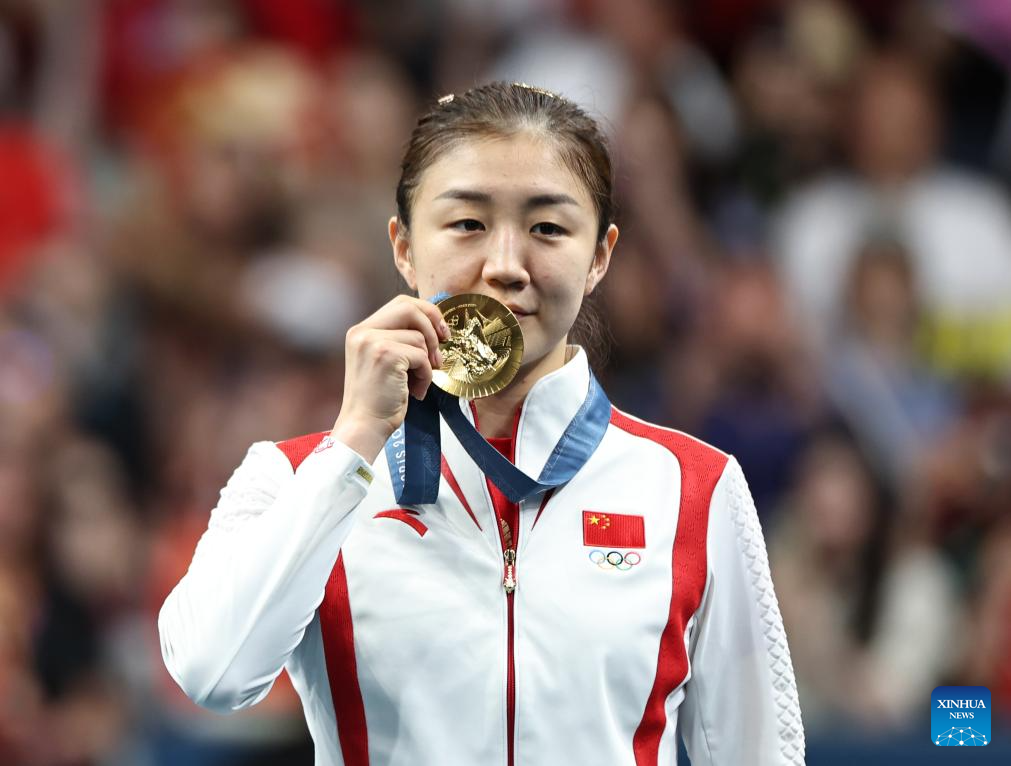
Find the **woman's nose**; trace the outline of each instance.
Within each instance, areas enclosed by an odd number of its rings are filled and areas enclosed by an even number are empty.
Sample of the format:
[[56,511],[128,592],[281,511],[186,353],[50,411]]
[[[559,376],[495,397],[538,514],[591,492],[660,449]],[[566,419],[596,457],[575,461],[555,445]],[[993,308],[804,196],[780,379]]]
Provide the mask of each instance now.
[[489,243],[490,249],[486,256],[482,273],[482,277],[486,283],[499,287],[512,288],[521,288],[530,282],[530,278],[526,266],[524,258],[522,238],[510,229],[504,228],[499,236]]

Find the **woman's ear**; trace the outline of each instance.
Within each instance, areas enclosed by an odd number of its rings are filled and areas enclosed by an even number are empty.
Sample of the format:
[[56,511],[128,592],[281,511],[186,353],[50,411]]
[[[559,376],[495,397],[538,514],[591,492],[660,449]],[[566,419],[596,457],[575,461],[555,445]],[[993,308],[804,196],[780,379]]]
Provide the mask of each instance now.
[[392,216],[388,223],[388,232],[396,267],[411,290],[417,291],[417,283],[407,230],[397,216]]
[[619,231],[616,225],[610,224],[604,236],[596,245],[593,259],[587,277],[583,296],[589,295],[603,278],[608,268],[612,252],[619,235]]

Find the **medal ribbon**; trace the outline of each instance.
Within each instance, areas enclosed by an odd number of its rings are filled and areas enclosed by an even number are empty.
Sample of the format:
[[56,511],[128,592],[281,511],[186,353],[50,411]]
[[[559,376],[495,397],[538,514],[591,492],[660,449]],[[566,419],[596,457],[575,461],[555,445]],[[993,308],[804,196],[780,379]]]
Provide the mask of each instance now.
[[[436,503],[440,481],[441,453],[440,413],[468,453],[481,469],[512,502],[517,503],[526,498],[567,482],[583,466],[599,445],[610,420],[611,404],[591,370],[586,397],[553,449],[536,480],[527,475],[506,458],[485,439],[463,413],[457,397],[431,384],[424,400],[410,399],[404,423],[391,436],[385,447],[395,497],[400,505]],[[434,302],[444,296],[435,296]]]
[[517,503],[526,498],[567,482],[586,462],[600,443],[610,419],[610,402],[591,371],[586,398],[556,444],[537,479],[531,478],[496,450],[475,428],[462,411],[457,397],[431,384],[424,400],[411,399],[404,424],[395,431],[385,446],[394,491],[398,504],[434,503],[437,498],[440,479],[441,458],[440,413],[466,450],[482,470],[511,501]]

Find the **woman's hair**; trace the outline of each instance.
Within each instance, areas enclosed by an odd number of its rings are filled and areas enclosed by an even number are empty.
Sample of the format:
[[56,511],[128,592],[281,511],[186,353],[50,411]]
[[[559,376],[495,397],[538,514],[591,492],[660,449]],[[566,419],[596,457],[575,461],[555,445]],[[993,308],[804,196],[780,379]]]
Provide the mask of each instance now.
[[612,166],[606,139],[595,121],[573,102],[549,91],[517,83],[493,82],[458,94],[444,96],[419,120],[410,138],[401,166],[401,175],[396,194],[398,218],[409,229],[412,202],[423,172],[443,154],[464,140],[508,136],[520,133],[536,133],[558,144],[563,162],[585,185],[591,196],[598,216],[598,241],[603,238],[614,217]]

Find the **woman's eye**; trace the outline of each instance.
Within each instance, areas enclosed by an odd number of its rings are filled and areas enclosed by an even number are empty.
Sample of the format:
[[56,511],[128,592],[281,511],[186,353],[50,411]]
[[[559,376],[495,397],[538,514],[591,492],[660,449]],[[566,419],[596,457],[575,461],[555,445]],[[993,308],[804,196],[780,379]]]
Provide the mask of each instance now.
[[557,236],[567,233],[564,229],[558,225],[553,223],[543,222],[534,225],[531,230],[533,233],[548,236]]
[[462,231],[471,232],[481,231],[484,228],[482,223],[474,219],[465,219],[454,222],[451,227]]

